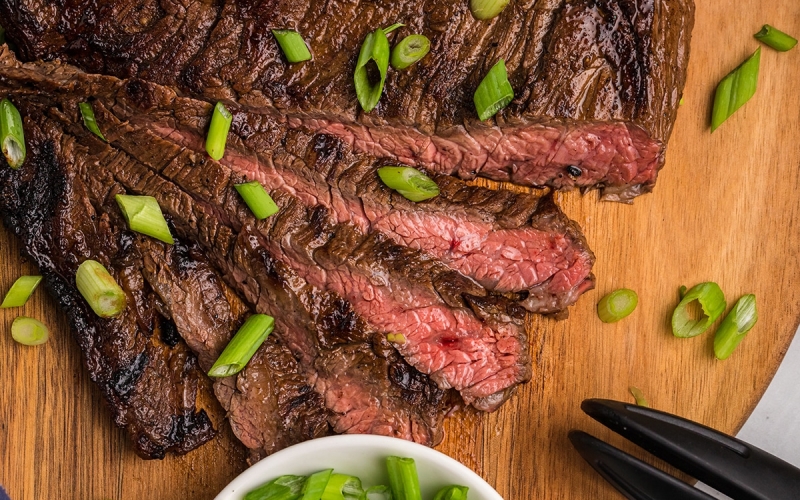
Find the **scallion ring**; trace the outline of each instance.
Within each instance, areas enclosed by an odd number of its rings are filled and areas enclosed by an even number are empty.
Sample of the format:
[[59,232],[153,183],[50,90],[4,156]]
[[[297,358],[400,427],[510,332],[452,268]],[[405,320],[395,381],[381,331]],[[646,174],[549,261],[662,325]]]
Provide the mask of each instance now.
[[715,335],[714,344],[714,348],[715,356],[721,360],[727,359],[733,352],[746,335],[753,327],[758,319],[758,315],[755,295],[749,294],[740,298],[729,313],[725,317],[719,327]]
[[418,475],[415,462],[412,458],[408,458],[393,456],[389,456],[386,460],[387,467],[390,486],[393,498],[413,500],[421,500],[421,495]]
[[11,329],[12,338],[17,342],[24,345],[29,346],[40,345],[48,341],[49,336],[49,332],[47,327],[38,320],[24,316],[20,316],[13,321]]
[[[390,51],[389,43],[384,30],[378,29],[367,35],[361,47],[354,74],[354,81],[357,98],[363,110],[369,112],[375,108],[383,92],[389,63]],[[377,69],[377,75],[369,68]]]
[[79,266],[76,275],[76,286],[81,294],[95,313],[100,317],[107,318],[120,314],[125,308],[127,301],[126,295],[105,267],[95,260],[86,260]]
[[284,55],[289,63],[296,63],[311,60],[312,56],[302,36],[297,31],[291,30],[272,30],[272,33],[275,37]]
[[724,78],[718,85],[716,89],[712,113],[711,130],[714,131],[749,100],[756,92],[759,71],[761,50],[760,46],[748,59]]
[[239,373],[246,365],[274,328],[274,317],[262,314],[252,314],[233,337],[207,374],[214,378],[227,377]]
[[797,43],[797,39],[767,24],[765,24],[759,32],[754,35],[754,37],[763,43],[778,51],[784,52],[793,48]]
[[150,196],[124,195],[118,194],[115,198],[122,213],[131,230],[143,234],[150,236],[168,244],[174,244],[174,240],[158,203],[154,197]]
[[333,472],[333,469],[327,469],[311,474],[307,479],[302,490],[302,497],[298,500],[320,500],[322,497]]
[[514,99],[514,93],[509,81],[504,59],[500,59],[489,71],[479,85],[473,97],[473,100],[480,120],[485,121],[492,117],[498,112],[509,104]]
[[258,181],[252,181],[247,183],[237,184],[234,186],[237,191],[250,209],[253,214],[257,219],[262,220],[278,212],[279,208],[263,187]]
[[16,107],[7,99],[3,99],[0,103],[0,143],[2,146],[2,151],[10,167],[14,169],[21,167],[24,162],[26,155],[26,151],[24,135],[24,131],[20,114]]
[[618,289],[606,295],[598,302],[597,311],[599,318],[606,323],[612,323],[618,321],[631,314],[638,304],[638,296],[635,291],[628,289]]
[[205,145],[208,153],[210,157],[217,161],[221,159],[224,155],[228,135],[232,121],[232,115],[221,102],[217,102],[214,108]]
[[432,500],[467,500],[468,496],[467,497],[469,488],[465,486],[456,485],[452,485],[443,488],[438,491]]
[[42,276],[20,276],[13,284],[4,298],[0,308],[7,308],[20,307],[26,304],[32,294],[42,280]]
[[630,386],[629,391],[634,398],[638,406],[645,407],[649,408],[649,404],[642,391],[638,388],[634,386]]
[[378,174],[383,183],[388,187],[395,190],[404,197],[412,201],[417,202],[423,201],[434,197],[439,194],[439,187],[432,179],[418,170],[410,167],[395,167],[387,166],[378,169]]
[[405,26],[405,24],[401,23],[395,23],[383,29],[384,34],[387,35],[396,30],[400,28]]
[[263,500],[267,499],[280,500],[294,500],[300,498],[304,484],[306,481],[306,476],[285,475],[277,478],[247,493],[242,500]]
[[106,142],[108,142],[100,130],[95,118],[94,112],[92,107],[90,103],[86,102],[79,103],[79,107],[85,126],[93,133],[101,139]]
[[[723,292],[715,282],[706,282],[696,285],[688,290],[673,312],[671,321],[673,333],[676,337],[683,338],[693,337],[706,331],[711,325],[725,310],[726,304]],[[703,311],[695,311],[695,315],[690,312],[691,304],[697,300]]]
[[510,0],[470,0],[470,9],[474,17],[480,20],[486,20],[494,18],[502,12],[508,4]]
[[415,34],[406,37],[397,44],[392,51],[391,58],[391,66],[399,70],[404,69],[419,61],[429,53],[430,49],[430,40],[423,35]]

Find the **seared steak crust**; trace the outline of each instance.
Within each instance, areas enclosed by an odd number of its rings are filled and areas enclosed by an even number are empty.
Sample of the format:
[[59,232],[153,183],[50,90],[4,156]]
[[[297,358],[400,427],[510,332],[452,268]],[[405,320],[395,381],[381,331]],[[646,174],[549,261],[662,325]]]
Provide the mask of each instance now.
[[[197,1],[108,0],[89,3],[73,0],[43,6],[41,0],[1,0],[0,11],[10,38],[19,45],[26,60],[62,58],[88,71],[126,77],[136,76],[212,100],[235,100],[251,110],[287,117],[291,123],[342,136],[358,149],[468,178],[479,176],[531,185],[550,185],[557,188],[604,187],[605,198],[626,201],[652,188],[664,155],[685,80],[694,8],[692,0],[562,0],[514,1],[492,22],[474,20],[464,1],[367,2]],[[421,33],[431,38],[432,54],[406,70],[389,72],[384,97],[370,114],[360,113],[352,83],[352,74],[361,43],[370,31],[401,21],[408,27],[391,34],[395,42],[408,33]],[[477,119],[471,97],[484,75],[500,58],[505,59],[517,98],[494,119],[482,124]],[[269,30],[294,27],[307,39],[315,59],[307,63],[287,65]]]
[[[0,160],[0,206],[6,223],[22,240],[27,254],[38,265],[48,287],[68,316],[92,380],[96,383],[108,403],[116,423],[127,431],[138,454],[145,458],[163,458],[166,452],[184,453],[212,439],[214,431],[206,411],[198,407],[199,392],[209,390],[194,356],[179,338],[170,337],[171,321],[158,313],[158,298],[147,285],[142,275],[142,257],[134,244],[140,236],[118,229],[107,205],[92,202],[92,191],[82,178],[90,166],[76,159],[71,149],[58,141],[59,131],[25,119],[28,159],[18,171],[9,168],[4,159]],[[103,320],[94,314],[76,289],[74,278],[78,265],[86,259],[96,259],[106,266],[126,293],[129,304],[120,317]]]

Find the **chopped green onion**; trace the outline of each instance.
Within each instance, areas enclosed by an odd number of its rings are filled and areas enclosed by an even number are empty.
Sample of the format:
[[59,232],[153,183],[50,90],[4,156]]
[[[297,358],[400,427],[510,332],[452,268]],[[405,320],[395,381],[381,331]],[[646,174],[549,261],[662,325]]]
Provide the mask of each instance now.
[[221,102],[217,102],[214,108],[206,141],[206,150],[211,158],[217,161],[221,159],[224,155],[228,135],[232,121],[232,115]]
[[790,50],[797,44],[797,39],[767,24],[765,24],[759,32],[754,35],[756,39],[776,50],[783,52]]
[[[354,77],[355,88],[358,100],[363,110],[368,112],[375,108],[382,94],[386,78],[389,62],[390,52],[389,43],[384,30],[378,29],[368,35],[362,45],[357,62]],[[371,61],[377,69],[379,74],[372,77],[379,76],[378,81],[374,83],[370,82],[370,72],[368,67]]]
[[317,472],[308,477],[302,490],[302,496],[301,500],[320,500],[332,475],[333,469],[329,469]]
[[170,244],[174,244],[174,240],[158,203],[154,197],[148,196],[124,195],[118,194],[115,198],[122,213],[131,230],[143,234],[153,237],[163,242]]
[[279,208],[259,182],[255,181],[235,185],[236,189],[256,218],[262,220],[278,212]]
[[465,486],[453,485],[441,489],[434,497],[433,500],[466,500],[469,488]]
[[380,178],[385,185],[390,188],[395,190],[404,197],[415,202],[423,201],[434,197],[439,194],[439,189],[437,184],[426,175],[416,169],[409,167],[380,167],[377,172]]
[[384,485],[378,485],[369,488],[365,490],[361,500],[392,500],[392,497],[390,488]]
[[397,44],[392,51],[391,58],[391,66],[399,70],[404,69],[419,61],[429,53],[430,49],[430,41],[425,35],[414,34],[406,37]]
[[393,498],[404,500],[421,500],[421,495],[419,481],[415,461],[410,458],[406,458],[391,456],[387,458],[387,465],[389,480]]
[[748,59],[724,78],[717,87],[713,106],[711,128],[713,132],[728,118],[748,101],[756,92],[759,70],[761,50],[760,46]]
[[600,319],[606,323],[612,323],[618,321],[631,314],[638,304],[638,296],[635,291],[628,289],[620,289],[612,292],[603,297],[598,303],[597,308],[597,312]]
[[474,103],[480,120],[485,121],[492,117],[498,112],[509,104],[514,99],[514,93],[507,76],[507,72],[504,59],[500,59],[489,71],[479,85],[474,95]]
[[390,333],[386,335],[386,337],[387,341],[392,343],[403,344],[407,341],[404,335],[400,333]]
[[486,20],[494,18],[504,10],[510,0],[470,0],[470,9],[474,17],[480,20]]
[[274,317],[262,314],[253,314],[248,318],[223,351],[208,373],[209,376],[218,378],[234,375],[243,369],[274,328]]
[[645,407],[649,408],[649,405],[642,391],[638,388],[634,386],[629,386],[629,390],[631,394],[634,398],[638,406]]
[[38,320],[24,316],[20,316],[13,321],[11,329],[12,338],[17,342],[24,345],[31,346],[40,345],[44,343],[48,340],[49,336],[48,328]]
[[360,479],[354,476],[333,473],[320,500],[361,500],[364,493]]
[[8,99],[3,99],[0,103],[0,142],[2,145],[2,151],[10,167],[17,170],[24,162],[26,155],[26,151],[22,121],[19,111],[16,108]]
[[306,480],[306,476],[283,475],[251,491],[244,496],[244,500],[299,500],[303,486]]
[[758,320],[755,295],[749,294],[740,298],[729,313],[725,317],[719,327],[715,335],[714,344],[714,351],[717,358],[723,360],[728,358]]
[[396,23],[384,29],[383,30],[384,34],[387,35],[399,28],[405,26],[405,24],[401,23]]
[[682,106],[684,103],[684,99],[682,96],[681,99],[679,101],[679,106]]
[[687,291],[687,287],[682,285],[679,289],[679,301],[682,300],[685,295]]
[[[712,282],[707,282],[696,285],[688,290],[672,314],[672,326],[673,334],[677,337],[684,338],[693,337],[702,333],[725,311],[726,304],[723,292],[717,284]],[[690,304],[696,301],[703,308],[699,318],[694,318],[689,309]]]
[[107,143],[106,139],[100,130],[96,122],[95,116],[91,104],[86,102],[79,103],[79,107],[85,126],[93,133]]
[[42,276],[22,276],[17,279],[9,290],[4,298],[0,308],[10,308],[24,306],[42,279]]
[[92,309],[99,316],[105,318],[116,316],[124,310],[127,300],[126,295],[104,266],[95,260],[87,260],[80,265],[76,274],[76,284],[79,291]]
[[272,30],[272,34],[275,36],[284,55],[289,63],[296,63],[311,60],[312,56],[302,36],[297,31],[291,30]]

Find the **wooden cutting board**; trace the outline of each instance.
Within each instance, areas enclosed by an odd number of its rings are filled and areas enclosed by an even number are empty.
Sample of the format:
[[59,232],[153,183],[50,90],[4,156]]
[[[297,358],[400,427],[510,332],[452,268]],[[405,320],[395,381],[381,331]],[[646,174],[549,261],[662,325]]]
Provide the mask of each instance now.
[[[800,93],[800,47],[786,54],[763,49],[758,94],[740,111],[711,136],[707,127],[713,91],[717,82],[759,46],[751,36],[766,22],[800,37],[800,4],[795,0],[699,0],[686,95],[655,192],[637,199],[633,206],[597,202],[596,194],[569,193],[558,196],[566,213],[580,223],[596,255],[597,288],[582,297],[565,322],[539,317],[532,319],[531,351],[535,377],[494,415],[463,414],[447,421],[447,438],[438,448],[476,470],[507,499],[591,499],[620,498],[574,452],[567,439],[567,431],[576,427],[633,450],[580,412],[579,403],[590,396],[629,400],[628,386],[638,386],[656,408],[676,413],[728,432],[735,432],[754,407],[780,362],[800,319]],[[244,468],[243,452],[228,432],[187,456],[147,462],[136,457],[122,432],[115,428],[96,388],[90,382],[64,318],[48,295],[39,291],[23,310],[0,310],[0,481],[14,500],[50,498],[103,499],[209,499]],[[692,339],[674,339],[667,319],[677,300],[679,287],[709,280],[718,282],[731,304],[744,293],[756,293],[761,319],[731,359],[721,362],[713,358],[711,333]],[[622,286],[638,291],[640,305],[630,317],[612,326],[599,322],[594,309],[600,296]],[[35,349],[15,344],[8,333],[12,319],[21,313],[42,319],[51,327],[51,341]],[[5,292],[18,275],[35,273],[35,268],[21,259],[19,244],[4,231],[0,236],[0,289]]]

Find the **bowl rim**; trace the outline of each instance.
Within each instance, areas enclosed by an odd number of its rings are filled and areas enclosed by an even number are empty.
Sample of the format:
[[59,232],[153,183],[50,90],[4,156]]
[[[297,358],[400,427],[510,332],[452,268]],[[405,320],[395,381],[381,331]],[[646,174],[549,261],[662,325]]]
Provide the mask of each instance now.
[[486,500],[503,500],[496,490],[480,476],[468,467],[449,456],[432,448],[399,438],[378,435],[360,434],[350,434],[321,437],[295,444],[266,457],[248,468],[231,481],[213,500],[233,500],[235,494],[240,494],[263,482],[264,470],[275,464],[288,460],[302,458],[311,452],[318,453],[340,449],[344,446],[371,449],[382,451],[387,455],[399,455],[434,461],[454,476],[465,476],[471,480],[470,490]]

